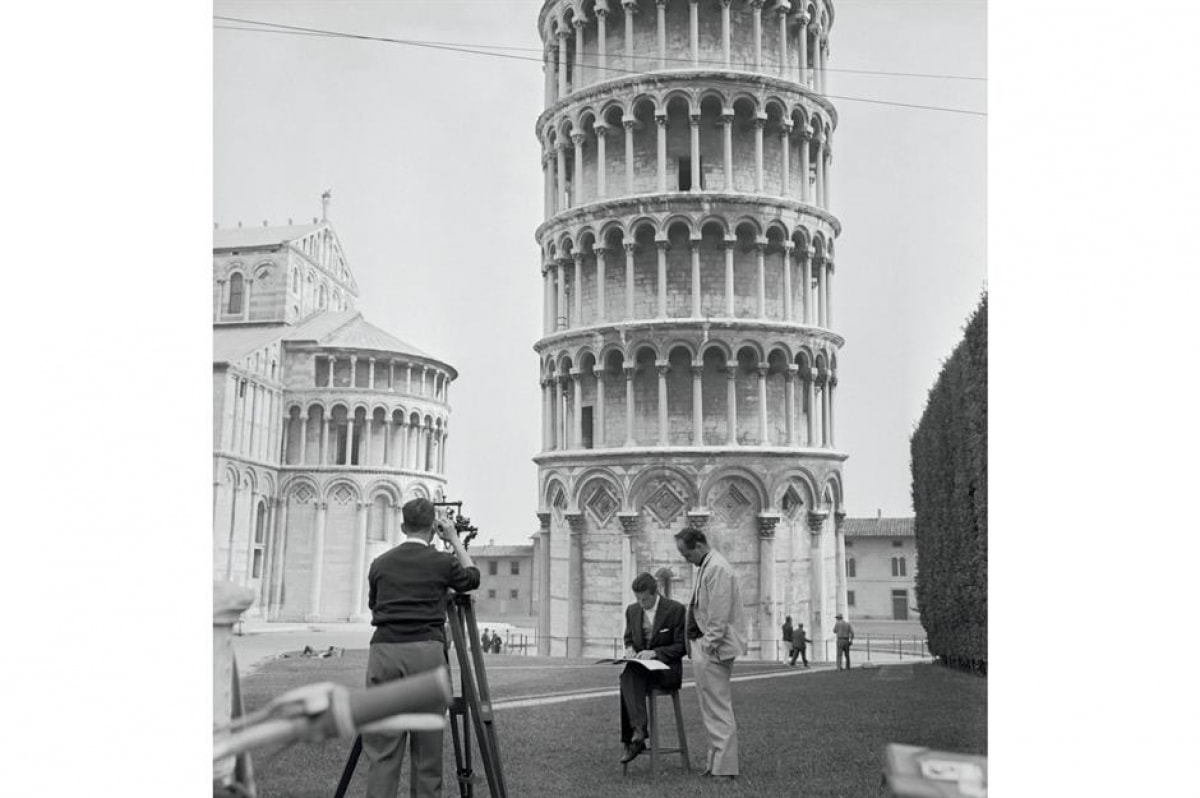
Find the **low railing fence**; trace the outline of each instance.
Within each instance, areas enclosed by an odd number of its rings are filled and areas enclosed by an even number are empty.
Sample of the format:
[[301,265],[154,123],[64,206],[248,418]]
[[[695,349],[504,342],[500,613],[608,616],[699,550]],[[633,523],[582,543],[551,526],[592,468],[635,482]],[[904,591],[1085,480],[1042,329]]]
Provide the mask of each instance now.
[[[927,640],[923,637],[869,633],[856,635],[851,650],[851,662],[922,660],[932,659]],[[587,651],[588,655],[620,657],[624,650],[623,637],[572,637],[551,635],[551,651],[572,650]],[[535,656],[539,654],[538,634],[509,631],[499,636],[499,648],[497,652],[495,637],[487,652],[521,656]],[[780,640],[751,639],[747,642],[750,655],[774,648],[774,660],[790,660],[790,644]],[[805,653],[810,660],[833,662],[836,658],[836,639],[829,638],[808,643]],[[822,656],[816,657],[818,648]]]

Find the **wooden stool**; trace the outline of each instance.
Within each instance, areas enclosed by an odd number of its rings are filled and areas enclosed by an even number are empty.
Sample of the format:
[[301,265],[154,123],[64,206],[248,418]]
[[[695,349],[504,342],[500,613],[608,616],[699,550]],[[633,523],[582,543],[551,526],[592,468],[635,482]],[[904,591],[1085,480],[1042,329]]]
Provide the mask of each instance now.
[[[666,690],[650,687],[647,691],[648,738],[647,742],[650,758],[652,779],[656,778],[658,754],[668,754],[679,753],[682,757],[685,772],[691,772],[690,763],[678,689]],[[657,699],[660,695],[669,696],[673,704],[677,733],[678,747],[663,748],[659,746],[657,714]],[[628,763],[623,763],[623,776],[628,774]]]

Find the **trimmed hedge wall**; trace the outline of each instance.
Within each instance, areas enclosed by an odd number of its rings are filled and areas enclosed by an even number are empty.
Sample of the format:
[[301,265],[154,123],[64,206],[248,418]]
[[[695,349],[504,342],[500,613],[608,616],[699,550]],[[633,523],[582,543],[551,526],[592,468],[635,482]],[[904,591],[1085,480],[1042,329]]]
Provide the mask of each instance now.
[[987,297],[986,292],[965,328],[964,338],[956,347],[929,393],[927,406],[911,439],[912,492],[918,560],[916,580],[917,598],[931,653],[948,664],[986,672],[987,648]]

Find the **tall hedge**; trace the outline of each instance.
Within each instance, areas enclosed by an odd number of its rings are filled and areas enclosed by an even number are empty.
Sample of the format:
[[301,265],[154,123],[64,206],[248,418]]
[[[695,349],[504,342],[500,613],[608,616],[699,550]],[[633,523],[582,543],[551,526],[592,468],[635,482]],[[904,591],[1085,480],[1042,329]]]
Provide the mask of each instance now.
[[987,297],[985,293],[965,329],[965,334],[946,363],[929,393],[927,405],[911,439],[912,492],[918,560],[916,580],[917,598],[931,653],[948,664],[986,671],[987,649]]

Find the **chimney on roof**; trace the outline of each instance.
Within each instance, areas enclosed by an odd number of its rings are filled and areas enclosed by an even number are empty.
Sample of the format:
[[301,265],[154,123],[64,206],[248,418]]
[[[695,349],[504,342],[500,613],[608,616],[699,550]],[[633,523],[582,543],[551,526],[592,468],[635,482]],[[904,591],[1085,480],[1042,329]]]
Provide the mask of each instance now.
[[263,226],[264,228],[268,227],[268,222],[267,220],[263,220]]
[[239,220],[237,224],[237,225],[239,229],[242,228],[242,222]]
[[289,217],[288,220],[288,224],[290,227],[293,223],[293,221],[291,217]]
[[882,512],[881,509],[877,509],[877,520],[881,520],[882,516]]
[[314,224],[318,223],[318,219],[317,217],[313,217],[312,219],[312,223]]

